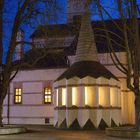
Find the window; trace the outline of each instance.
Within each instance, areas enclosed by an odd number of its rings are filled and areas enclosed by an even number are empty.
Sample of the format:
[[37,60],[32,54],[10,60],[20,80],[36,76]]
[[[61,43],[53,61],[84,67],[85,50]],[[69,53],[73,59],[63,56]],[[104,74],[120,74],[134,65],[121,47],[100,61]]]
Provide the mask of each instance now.
[[45,88],[45,91],[44,96],[45,94],[44,99],[44,103],[51,103],[52,101],[52,95],[51,91],[52,93],[51,88]]
[[22,101],[22,89],[21,88],[17,88],[15,89],[14,100],[15,105],[16,104],[20,104]]
[[50,119],[49,118],[45,118],[45,124],[46,124],[50,123]]
[[62,88],[62,106],[66,106],[66,88]]

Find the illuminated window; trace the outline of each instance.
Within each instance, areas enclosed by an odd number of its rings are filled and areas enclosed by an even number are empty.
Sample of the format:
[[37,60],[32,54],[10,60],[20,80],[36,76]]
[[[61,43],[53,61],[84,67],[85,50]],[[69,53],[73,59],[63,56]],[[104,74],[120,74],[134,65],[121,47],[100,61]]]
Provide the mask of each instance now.
[[52,93],[50,92],[52,92],[51,89],[52,88],[45,88],[44,99],[44,103],[52,103]]
[[77,103],[77,91],[76,87],[72,87],[72,105],[76,105]]
[[22,100],[22,89],[21,88],[17,88],[15,89],[14,100],[15,105],[16,104],[20,104]]
[[72,89],[72,105],[76,105],[76,97],[75,96],[76,92],[76,88],[74,86]]
[[62,106],[66,106],[66,88],[62,88]]
[[88,91],[86,86],[85,89],[85,105],[88,105]]

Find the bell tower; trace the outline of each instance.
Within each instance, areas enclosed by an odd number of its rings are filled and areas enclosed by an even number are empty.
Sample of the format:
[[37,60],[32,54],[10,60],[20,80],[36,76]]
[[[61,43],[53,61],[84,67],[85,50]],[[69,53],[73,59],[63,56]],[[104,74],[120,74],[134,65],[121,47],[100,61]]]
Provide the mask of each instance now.
[[83,13],[85,8],[84,8],[87,1],[88,0],[67,0],[67,11],[68,21],[67,19],[68,23],[74,22],[73,21],[74,17],[82,15],[82,13]]
[[[21,60],[23,55],[23,48],[24,50],[23,46],[24,47],[23,43],[18,44],[15,48],[15,60]],[[20,30],[17,32],[16,42],[20,42],[24,41],[24,31],[22,29],[18,29]]]

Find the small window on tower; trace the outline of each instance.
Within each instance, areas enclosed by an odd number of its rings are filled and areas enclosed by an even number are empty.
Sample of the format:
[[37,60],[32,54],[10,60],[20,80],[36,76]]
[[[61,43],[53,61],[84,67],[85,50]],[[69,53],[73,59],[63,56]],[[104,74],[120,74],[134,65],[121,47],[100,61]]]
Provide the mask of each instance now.
[[22,100],[22,89],[21,88],[17,88],[15,89],[14,98],[14,103],[17,104],[21,104]]
[[49,104],[53,103],[52,102],[52,92],[51,88],[47,88],[49,87],[45,88],[44,95],[44,103]]

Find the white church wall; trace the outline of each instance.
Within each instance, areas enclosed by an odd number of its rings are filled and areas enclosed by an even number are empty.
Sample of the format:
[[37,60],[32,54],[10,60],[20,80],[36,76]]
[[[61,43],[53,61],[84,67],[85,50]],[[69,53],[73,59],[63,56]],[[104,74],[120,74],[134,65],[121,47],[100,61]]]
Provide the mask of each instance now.
[[[121,95],[121,107],[122,111],[121,109],[122,119],[122,124],[134,124],[135,120],[135,116],[134,99],[134,95],[127,87],[126,79],[126,75],[124,74],[116,68],[112,61],[109,53],[103,53],[98,55],[100,62],[101,63],[116,76],[119,80],[121,84],[120,85],[121,89],[120,87]],[[116,53],[121,63],[125,66],[127,66],[127,64],[126,53],[124,52],[120,52]],[[130,105],[131,102],[131,107]]]
[[23,99],[22,100],[22,104],[29,105],[40,105],[44,103],[43,97],[44,99],[43,92],[40,93],[26,93],[28,94],[23,93],[22,97]]
[[23,85],[22,89],[23,87],[23,93],[36,93],[44,91],[43,90],[43,83],[41,82],[24,82]]
[[[45,124],[45,119],[48,118],[49,118],[49,124],[53,124],[54,108],[53,102],[50,104],[45,104],[44,101],[44,89],[47,82],[47,81],[51,81],[51,82],[56,79],[59,75],[65,71],[65,69],[47,69],[43,70],[27,70],[19,71],[17,75],[13,80],[10,85],[10,90],[9,103],[10,107],[8,109],[8,96],[6,96],[4,103],[3,115],[4,117],[4,123],[7,123],[8,119],[8,112],[9,114],[9,123],[12,124]],[[21,104],[15,104],[14,101],[14,91],[16,87],[18,87],[21,86],[20,88],[22,89],[22,100]]]
[[[44,95],[43,96],[44,89],[44,85],[45,81],[52,81],[54,80],[66,70],[64,69],[41,69],[39,70],[27,70],[19,71],[17,75],[11,83],[10,86],[10,109],[9,113],[10,117],[10,123],[36,123],[45,124],[44,121],[46,117],[50,118],[50,124],[52,120],[53,121],[54,114],[53,113],[54,107],[53,109],[53,104],[51,105],[44,104],[44,99],[43,101]],[[113,74],[117,76],[121,82],[121,98],[122,118],[122,122],[123,124],[134,123],[135,118],[134,114],[134,106],[133,104],[134,100],[134,96],[129,90],[127,87],[126,82],[126,76],[118,70],[116,68],[112,63],[110,59],[109,54],[105,53],[106,54],[99,54],[100,59],[98,60],[103,63],[106,68],[110,70]],[[22,97],[22,104],[14,104],[14,89],[15,83],[17,84],[18,83],[22,85],[23,92]],[[4,118],[4,122],[7,123],[7,115],[8,111],[7,107],[8,103],[8,95],[5,99],[4,104],[3,114]],[[119,58],[123,64],[126,64],[126,54],[123,52],[119,53],[118,54]],[[78,100],[76,104],[82,104],[85,100],[85,96],[81,97],[81,102],[78,103]],[[21,116],[16,116],[20,111],[24,113],[22,115],[26,118],[22,118]],[[90,78],[85,78],[89,80],[84,82],[84,83],[89,81],[90,80],[94,82],[93,83],[94,85],[95,81],[89,77]],[[60,81],[59,84],[64,85],[65,81]],[[30,114],[30,112],[31,111],[36,112],[36,114]],[[96,84],[99,84],[99,81],[97,79]],[[85,90],[81,88],[83,87],[80,87],[83,92]],[[69,83],[73,85],[73,81]],[[41,112],[38,112],[38,107]],[[19,108],[18,111],[14,111],[18,108]],[[131,107],[129,104],[131,101]],[[97,104],[99,103],[95,103],[95,107]],[[114,103],[114,107],[116,104],[118,103]],[[30,110],[28,109],[25,108],[30,108]],[[43,118],[38,118],[38,117],[42,117]],[[32,118],[32,121],[29,120]],[[106,80],[105,83],[103,84],[106,84]],[[37,115],[40,114],[40,116]],[[114,83],[113,81],[112,84]],[[60,90],[59,88],[58,91]],[[42,113],[45,112],[44,114]],[[14,117],[15,114],[15,119]]]

